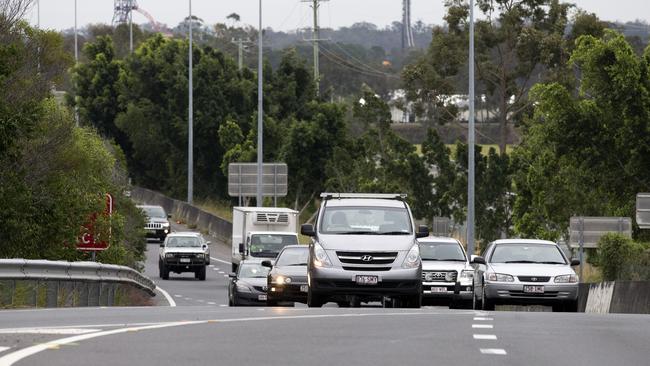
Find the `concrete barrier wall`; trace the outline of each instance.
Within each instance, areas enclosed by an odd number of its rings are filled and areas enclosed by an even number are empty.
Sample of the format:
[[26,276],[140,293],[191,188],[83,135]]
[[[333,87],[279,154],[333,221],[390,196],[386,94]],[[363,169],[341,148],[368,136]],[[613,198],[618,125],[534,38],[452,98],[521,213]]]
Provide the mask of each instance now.
[[176,218],[180,219],[190,225],[195,225],[200,230],[207,231],[210,235],[215,237],[222,242],[230,246],[232,233],[232,223],[224,219],[181,201],[170,198],[160,193],[150,190],[138,187],[134,187],[131,191],[131,198],[139,204],[159,205]]
[[615,281],[617,282],[587,283],[580,284],[580,289],[578,303],[578,311],[582,312],[603,314],[612,313],[650,314],[650,281]]

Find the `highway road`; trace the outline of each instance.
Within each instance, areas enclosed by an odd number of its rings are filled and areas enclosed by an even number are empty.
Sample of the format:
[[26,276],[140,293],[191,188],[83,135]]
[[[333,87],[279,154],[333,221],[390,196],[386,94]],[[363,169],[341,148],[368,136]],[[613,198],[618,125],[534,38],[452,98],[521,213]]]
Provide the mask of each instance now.
[[[294,308],[269,308],[265,307],[227,308],[227,275],[231,266],[214,260],[206,281],[195,280],[190,274],[173,275],[168,282],[157,278],[157,243],[149,243],[145,271],[170,295],[173,308],[163,294],[156,296],[154,307],[14,310],[0,311],[0,365],[171,365],[351,365],[573,365],[650,365],[650,315],[608,315],[563,313],[450,310],[443,307],[429,307],[418,309],[345,308],[327,307],[313,310],[300,305]],[[226,261],[229,250],[213,240],[212,253],[214,258]]]

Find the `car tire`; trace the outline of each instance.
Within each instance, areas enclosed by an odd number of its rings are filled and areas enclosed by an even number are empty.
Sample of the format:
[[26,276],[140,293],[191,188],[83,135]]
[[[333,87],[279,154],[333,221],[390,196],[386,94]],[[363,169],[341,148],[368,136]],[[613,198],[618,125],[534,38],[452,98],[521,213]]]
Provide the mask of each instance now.
[[164,262],[161,262],[160,265],[160,277],[164,280],[168,280],[169,278],[169,272],[170,272],[166,265],[165,266]]
[[420,293],[415,295],[405,297],[402,301],[402,307],[407,308],[419,308],[421,307],[422,299],[422,294]]
[[[472,295],[472,301],[471,303],[472,309],[477,310],[481,310],[482,308],[482,303],[477,297],[475,291],[473,290]],[[473,289],[474,289],[476,288],[475,285],[475,283],[473,283]]]
[[232,263],[231,266],[231,271],[234,273],[236,273],[238,268],[238,265],[234,263]]
[[341,301],[337,302],[338,307],[341,308],[349,308],[350,306],[350,302],[348,301]]
[[326,303],[326,299],[322,296],[317,295],[312,292],[310,287],[308,293],[307,302],[307,306],[311,308],[312,307],[321,307]]
[[482,310],[491,311],[495,310],[495,303],[486,297],[485,290],[483,287],[482,293],[482,297],[481,301],[482,305]]
[[266,305],[269,306],[273,307],[277,307],[278,306],[278,302],[275,300],[269,300],[267,299]]
[[206,268],[207,267],[203,266],[198,270],[197,270],[196,274],[197,278],[201,281],[205,281],[206,279]]

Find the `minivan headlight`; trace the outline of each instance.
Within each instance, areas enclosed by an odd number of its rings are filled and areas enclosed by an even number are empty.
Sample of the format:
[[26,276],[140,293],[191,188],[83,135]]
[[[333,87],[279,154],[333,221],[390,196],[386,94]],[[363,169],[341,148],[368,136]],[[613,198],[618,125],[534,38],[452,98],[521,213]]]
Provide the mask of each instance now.
[[577,283],[579,279],[579,277],[575,274],[570,274],[568,275],[564,275],[556,276],[554,280],[555,283]]
[[320,244],[316,242],[315,244],[314,242],[314,253],[313,264],[317,267],[332,267],[332,263],[327,254]]
[[514,277],[510,275],[506,274],[494,273],[489,273],[487,276],[488,281],[503,282],[514,282]]
[[413,245],[407,254],[402,265],[403,268],[417,268],[420,264],[420,258],[419,245],[416,243],[417,244]]

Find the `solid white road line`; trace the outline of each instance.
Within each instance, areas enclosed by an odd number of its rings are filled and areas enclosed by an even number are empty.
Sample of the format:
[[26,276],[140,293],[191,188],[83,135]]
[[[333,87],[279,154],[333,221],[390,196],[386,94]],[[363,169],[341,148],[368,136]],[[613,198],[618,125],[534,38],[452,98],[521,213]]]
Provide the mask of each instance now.
[[482,340],[495,340],[497,339],[496,335],[482,334],[473,334],[473,339]]
[[489,349],[480,349],[480,351],[482,354],[501,355],[507,355],[507,352],[503,349],[499,349],[491,348]]
[[483,317],[474,317],[473,320],[476,321],[493,321],[493,318]]
[[11,348],[12,347],[6,347],[0,346],[0,353],[5,351]]
[[231,264],[231,262],[216,258],[211,256],[210,258],[213,260],[214,260],[221,263],[227,264]]
[[165,298],[169,304],[170,307],[176,307],[176,303],[173,298],[172,298],[168,292],[158,286],[156,286],[156,290],[160,292]]
[[472,324],[472,328],[478,329],[476,328],[483,329],[492,329],[493,327],[493,325],[489,324]]
[[217,272],[220,274],[224,274],[226,272],[221,271]]
[[0,329],[0,334],[37,334],[60,335],[77,335],[96,332],[100,331],[102,329],[76,328],[16,328],[12,329]]

